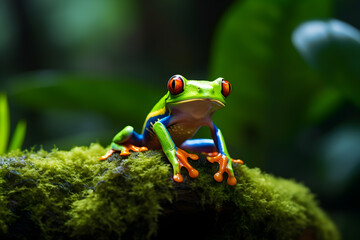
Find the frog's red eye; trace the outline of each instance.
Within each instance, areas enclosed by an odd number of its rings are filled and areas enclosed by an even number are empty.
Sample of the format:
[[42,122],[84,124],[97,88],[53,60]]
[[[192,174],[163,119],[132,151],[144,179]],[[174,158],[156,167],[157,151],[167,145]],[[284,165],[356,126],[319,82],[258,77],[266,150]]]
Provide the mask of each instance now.
[[184,91],[184,82],[183,78],[179,75],[174,75],[173,78],[172,76],[168,82],[168,90],[169,90],[171,94],[176,95]]
[[230,94],[232,90],[232,86],[231,86],[230,82],[226,81],[228,80],[223,79],[221,83],[221,93],[226,97],[230,95],[228,94]]

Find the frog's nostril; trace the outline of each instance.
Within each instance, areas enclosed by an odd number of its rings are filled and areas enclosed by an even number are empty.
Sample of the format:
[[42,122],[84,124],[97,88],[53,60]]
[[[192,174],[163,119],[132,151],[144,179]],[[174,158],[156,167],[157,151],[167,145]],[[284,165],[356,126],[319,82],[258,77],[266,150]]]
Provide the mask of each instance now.
[[202,87],[198,86],[197,89],[199,93],[204,94],[214,94],[214,92],[215,92],[213,87],[209,88],[211,87]]

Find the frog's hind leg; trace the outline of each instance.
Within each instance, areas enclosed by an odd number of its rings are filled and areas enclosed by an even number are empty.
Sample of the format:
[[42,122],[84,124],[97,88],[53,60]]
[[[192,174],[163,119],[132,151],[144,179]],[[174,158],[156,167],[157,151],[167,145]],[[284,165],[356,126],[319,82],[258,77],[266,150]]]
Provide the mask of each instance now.
[[105,155],[99,158],[100,160],[104,160],[111,156],[114,152],[120,151],[120,156],[125,156],[130,155],[130,150],[135,152],[146,151],[149,149],[146,147],[138,147],[138,146],[143,144],[143,135],[138,134],[134,131],[133,127],[129,126],[127,126],[122,130],[114,137],[111,145],[112,149],[108,151]]
[[[219,182],[221,182],[223,178],[223,173],[227,171],[228,177],[229,175],[228,182],[231,186],[232,185],[236,184],[236,180],[233,173],[227,166],[228,162],[228,158],[226,155],[219,153],[215,144],[213,140],[211,139],[189,139],[184,142],[181,146],[183,148],[189,151],[196,152],[200,152],[206,155],[207,156],[207,160],[212,163],[216,162],[220,164],[219,171],[214,175],[214,179]],[[230,158],[231,162],[243,164],[243,161],[239,159],[238,160]]]
[[[213,140],[211,139],[189,139],[184,142],[181,146],[181,148],[185,149],[188,151],[197,152],[205,154],[210,162],[212,162],[213,157],[215,157],[219,155],[218,151]],[[239,159],[231,159],[232,162],[237,163],[243,164],[243,161]]]
[[201,153],[207,156],[208,157],[214,157],[218,155],[219,154],[215,144],[213,140],[211,139],[187,139],[180,147],[188,151]]
[[217,154],[217,149],[212,139],[189,139],[182,143],[181,148],[186,149],[184,150],[195,152],[204,153],[209,154],[207,153],[212,153],[216,152]]

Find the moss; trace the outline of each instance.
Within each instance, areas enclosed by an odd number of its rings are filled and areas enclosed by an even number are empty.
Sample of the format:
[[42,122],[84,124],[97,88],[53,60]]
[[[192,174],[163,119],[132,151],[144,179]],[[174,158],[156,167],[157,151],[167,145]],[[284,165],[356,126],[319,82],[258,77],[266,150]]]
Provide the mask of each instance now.
[[[93,144],[89,147],[77,147],[68,152],[55,149],[51,151],[26,152],[14,151],[0,158],[0,238],[13,238],[66,239],[70,237],[80,239],[157,238],[164,230],[163,223],[170,222],[173,215],[166,213],[176,211],[174,207],[185,201],[191,207],[183,208],[179,211],[191,220],[194,209],[200,207],[199,211],[204,213],[215,210],[213,223],[221,226],[213,237],[248,239],[297,239],[310,236],[317,239],[338,239],[339,235],[333,223],[319,207],[314,197],[307,188],[300,184],[263,173],[258,169],[251,169],[245,166],[235,166],[238,183],[234,188],[225,183],[217,183],[212,178],[218,167],[202,159],[191,162],[200,172],[198,179],[191,179],[184,174],[184,182],[180,184],[172,182],[170,165],[159,150],[132,154],[127,158],[122,158],[115,154],[106,161],[101,162],[97,159],[107,151],[98,144]],[[225,214],[226,218],[218,217]]]
[[161,211],[161,207],[160,203],[164,201],[171,201],[172,197],[171,192],[172,187],[168,177],[169,170],[169,166],[161,159],[161,155],[157,152],[150,151],[145,154],[141,153],[131,155],[130,157],[121,161],[118,157],[109,160],[113,165],[110,171],[105,172],[102,177],[97,180],[96,187],[96,192],[81,200],[74,202],[73,207],[70,213],[71,219],[65,224],[74,230],[72,236],[78,236],[89,235],[107,239],[111,236],[122,236],[132,223],[136,223],[132,230],[135,233],[145,234],[146,236],[150,236],[156,232],[157,224],[157,218]]

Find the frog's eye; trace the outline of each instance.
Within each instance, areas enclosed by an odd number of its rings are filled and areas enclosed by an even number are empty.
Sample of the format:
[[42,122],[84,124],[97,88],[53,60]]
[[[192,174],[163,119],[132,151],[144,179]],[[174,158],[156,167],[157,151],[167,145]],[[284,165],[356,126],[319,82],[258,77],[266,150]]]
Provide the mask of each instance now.
[[176,95],[184,91],[184,82],[183,78],[179,75],[174,75],[173,78],[172,76],[168,82],[168,90],[169,90],[171,94]]
[[232,86],[231,86],[230,82],[224,79],[222,79],[221,86],[221,92],[225,98],[226,97],[230,95],[228,94],[230,94],[232,90]]

